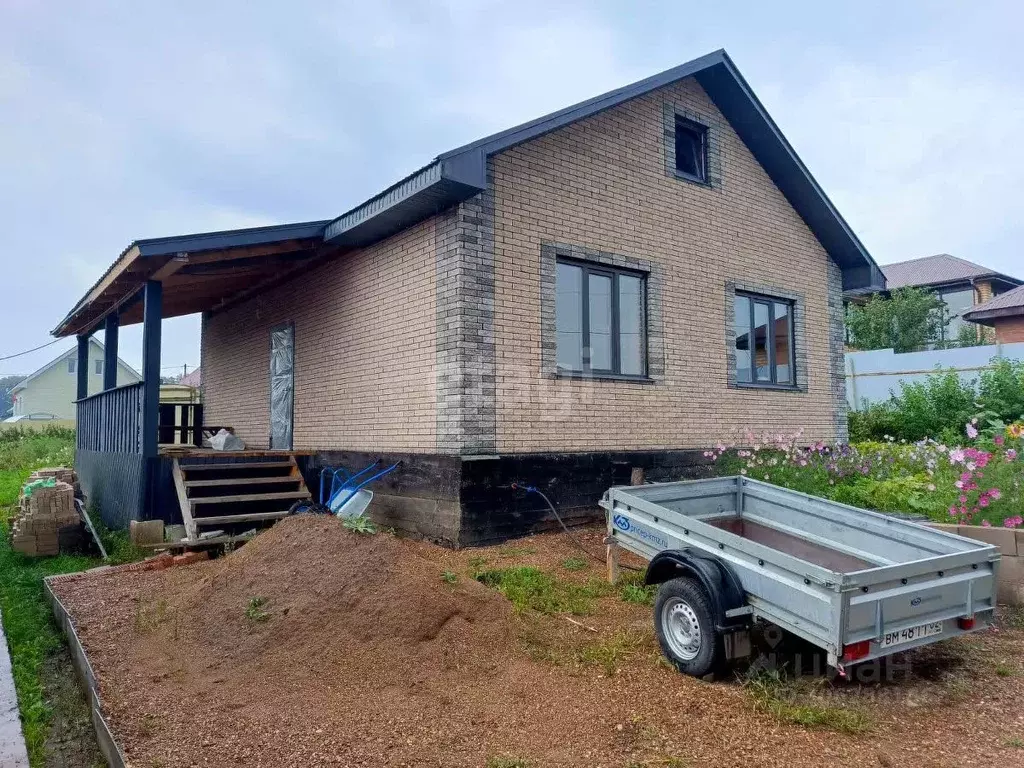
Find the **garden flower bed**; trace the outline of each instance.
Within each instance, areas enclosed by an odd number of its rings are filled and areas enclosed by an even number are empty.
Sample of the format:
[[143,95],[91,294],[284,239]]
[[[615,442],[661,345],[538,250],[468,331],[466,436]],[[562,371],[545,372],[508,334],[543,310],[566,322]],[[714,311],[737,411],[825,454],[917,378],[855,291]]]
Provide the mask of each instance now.
[[835,445],[802,443],[802,433],[757,436],[749,432],[736,446],[721,444],[705,455],[716,460],[721,474],[743,474],[799,491],[882,512],[918,515],[943,524],[1021,527],[1024,502],[1024,424],[993,421],[981,426],[975,418],[964,425],[963,440],[951,445],[927,438],[913,443],[893,439]]

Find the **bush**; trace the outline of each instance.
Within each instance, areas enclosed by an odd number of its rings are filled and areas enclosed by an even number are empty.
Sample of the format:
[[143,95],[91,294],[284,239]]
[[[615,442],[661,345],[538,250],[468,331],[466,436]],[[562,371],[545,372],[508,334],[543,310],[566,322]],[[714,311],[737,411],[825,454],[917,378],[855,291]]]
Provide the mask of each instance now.
[[1024,361],[1008,360],[1004,358],[995,358],[993,367],[981,374],[978,389],[978,401],[983,411],[993,414],[1005,423],[1010,423],[1024,418]]
[[800,436],[747,436],[747,446],[730,449],[724,445],[705,454],[717,461],[721,475],[742,474],[794,490],[877,511],[924,515],[936,521],[964,524],[999,525],[1014,528],[1024,525],[1024,422],[998,428],[982,428],[973,420],[966,421],[954,442],[947,445],[929,439],[913,443],[897,442],[891,437],[881,442],[864,442],[847,445],[800,445]]
[[901,391],[885,402],[872,404],[861,411],[851,411],[849,415],[850,439],[854,441],[896,439],[911,442],[928,438],[955,445],[963,437],[963,425],[974,417],[984,415],[989,422],[997,419],[1005,424],[1020,419],[1024,413],[1024,362],[994,358],[990,369],[983,372],[979,380],[962,380],[955,371],[938,369],[920,382],[901,382]]

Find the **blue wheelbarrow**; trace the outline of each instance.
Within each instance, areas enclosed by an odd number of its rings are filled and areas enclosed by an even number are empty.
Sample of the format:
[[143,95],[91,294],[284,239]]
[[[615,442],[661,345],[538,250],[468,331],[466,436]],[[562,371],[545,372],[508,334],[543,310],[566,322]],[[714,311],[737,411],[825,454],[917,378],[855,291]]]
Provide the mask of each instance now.
[[345,518],[353,518],[363,515],[373,498],[373,492],[367,486],[398,468],[403,462],[399,461],[383,469],[379,469],[383,461],[379,460],[352,475],[343,467],[324,467],[320,474],[319,501],[301,500],[291,506],[290,514],[312,513],[317,514],[331,514]]

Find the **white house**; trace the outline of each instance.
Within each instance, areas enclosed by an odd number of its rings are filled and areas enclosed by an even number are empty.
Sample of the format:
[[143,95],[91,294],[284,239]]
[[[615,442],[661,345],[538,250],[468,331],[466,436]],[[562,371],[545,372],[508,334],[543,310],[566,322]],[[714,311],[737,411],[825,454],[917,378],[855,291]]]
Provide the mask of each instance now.
[[[17,421],[29,417],[74,420],[77,377],[77,350],[73,347],[27,377],[11,390],[13,405],[12,416],[6,421]],[[103,388],[104,347],[97,339],[91,339],[88,362],[88,391],[90,395],[100,392]],[[141,375],[118,358],[117,386],[141,382]]]

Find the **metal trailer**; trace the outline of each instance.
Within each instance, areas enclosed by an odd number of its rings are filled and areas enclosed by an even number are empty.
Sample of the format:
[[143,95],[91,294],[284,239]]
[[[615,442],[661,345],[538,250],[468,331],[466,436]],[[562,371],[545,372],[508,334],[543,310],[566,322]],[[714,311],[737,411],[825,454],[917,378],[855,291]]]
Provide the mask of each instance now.
[[999,554],[997,547],[892,517],[833,502],[739,476],[702,480],[610,488],[599,503],[607,514],[609,575],[616,571],[619,546],[649,561],[645,583],[660,585],[655,603],[655,623],[662,650],[680,671],[702,677],[726,661],[750,653],[749,625],[760,618],[825,649],[828,664],[842,673],[846,666],[985,628],[993,622]]

